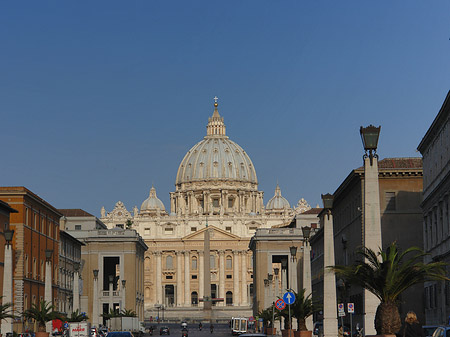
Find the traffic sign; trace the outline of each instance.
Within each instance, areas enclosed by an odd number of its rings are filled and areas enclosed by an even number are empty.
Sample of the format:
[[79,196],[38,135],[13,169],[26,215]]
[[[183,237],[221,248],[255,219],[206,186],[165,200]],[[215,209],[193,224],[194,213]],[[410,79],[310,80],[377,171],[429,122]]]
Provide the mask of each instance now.
[[255,320],[253,316],[250,316],[249,318],[249,322],[254,322]]
[[354,313],[354,303],[348,303],[347,305],[347,309],[348,313]]
[[344,317],[345,316],[345,312],[341,311],[343,312],[339,312],[338,315],[340,317]]
[[283,299],[286,304],[290,305],[294,303],[295,301],[295,296],[293,292],[287,292],[283,295]]
[[278,299],[275,304],[276,308],[281,311],[282,310],[286,307],[286,303],[281,299]]
[[339,303],[338,306],[338,312],[341,313],[342,311],[342,313],[346,312],[344,310],[344,305],[343,303]]

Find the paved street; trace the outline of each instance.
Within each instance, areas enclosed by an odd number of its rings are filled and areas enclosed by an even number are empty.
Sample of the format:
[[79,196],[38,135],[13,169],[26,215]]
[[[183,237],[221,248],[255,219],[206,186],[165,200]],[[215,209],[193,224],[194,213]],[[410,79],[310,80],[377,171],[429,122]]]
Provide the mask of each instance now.
[[[203,326],[202,331],[199,331],[198,324],[188,324],[188,337],[206,337],[214,335],[216,337],[232,337],[228,324],[214,324],[214,332],[215,333],[211,334],[210,329],[210,323],[204,323]],[[170,329],[170,336],[181,337],[181,323],[159,323],[153,325],[157,327],[154,331],[153,336],[159,336],[159,328],[162,326],[168,326]]]

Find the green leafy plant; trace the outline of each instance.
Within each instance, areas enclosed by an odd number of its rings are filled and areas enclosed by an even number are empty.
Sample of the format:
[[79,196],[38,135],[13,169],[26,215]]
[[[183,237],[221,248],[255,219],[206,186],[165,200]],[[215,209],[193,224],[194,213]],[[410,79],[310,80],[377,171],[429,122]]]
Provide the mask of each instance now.
[[117,310],[110,309],[110,311],[106,313],[101,314],[101,316],[107,320],[111,318],[117,317],[121,317],[120,312]]
[[130,309],[125,309],[120,312],[120,316],[125,317],[137,317],[137,316],[136,312]]
[[258,317],[263,320],[263,323],[265,327],[272,328],[274,324],[273,320],[273,315],[276,320],[278,314],[277,312],[273,313],[273,306],[271,306],[263,310],[258,313]]
[[445,269],[446,263],[442,262],[433,262],[425,264],[422,260],[426,254],[418,247],[411,247],[402,252],[399,251],[395,241],[384,251],[381,249],[377,252],[364,247],[358,251],[359,259],[351,266],[338,265],[330,267],[335,273],[343,277],[352,284],[358,285],[369,291],[377,297],[381,302],[377,309],[374,323],[377,334],[394,334],[400,330],[401,322],[398,306],[398,299],[401,293],[412,286],[416,284],[431,280],[449,280],[445,275]]
[[81,322],[89,319],[89,318],[85,312],[80,312],[77,308],[77,310],[71,313],[69,317],[68,315],[66,320],[69,322]]
[[[306,289],[302,289],[297,293],[294,292],[295,296],[295,300],[290,309],[292,318],[296,318],[298,322],[298,331],[307,331],[306,324],[306,319],[314,313],[319,308],[317,304],[312,301],[312,295],[305,296]],[[289,308],[286,306],[280,313],[281,316],[285,318],[285,329],[290,329],[289,314]]]
[[2,304],[4,303],[0,304],[0,322],[9,318],[14,319],[18,317],[13,314],[12,303],[8,303]]
[[63,319],[62,315],[54,310],[54,306],[50,303],[43,300],[38,303],[32,305],[30,309],[26,310],[23,314],[23,317],[27,319],[32,319],[38,323],[38,332],[45,332],[46,328],[46,323],[55,319]]

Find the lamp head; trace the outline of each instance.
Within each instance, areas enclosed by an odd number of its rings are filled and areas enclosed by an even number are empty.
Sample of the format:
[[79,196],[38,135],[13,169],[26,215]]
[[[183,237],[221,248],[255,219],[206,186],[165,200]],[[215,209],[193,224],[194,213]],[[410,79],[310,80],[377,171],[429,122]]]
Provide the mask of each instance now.
[[323,201],[324,209],[331,210],[333,207],[333,202],[334,196],[332,194],[328,193],[324,195],[323,193],[321,196]]
[[8,245],[12,242],[13,237],[14,233],[14,230],[5,230],[4,234],[5,238],[6,241]]
[[80,263],[78,262],[74,262],[73,267],[74,265],[74,271],[78,272],[80,269]]
[[51,249],[46,249],[45,252],[45,256],[47,261],[51,259],[53,252],[53,250]]
[[296,246],[292,246],[288,249],[290,249],[290,253],[292,257],[295,257],[297,253],[297,248]]
[[360,133],[364,148],[365,151],[376,152],[378,143],[381,126],[377,127],[373,126],[374,125],[370,125],[367,127],[360,127]]
[[303,238],[307,240],[309,239],[311,230],[311,227],[307,226],[303,226],[305,227],[302,227]]
[[271,281],[273,280],[273,274],[270,274],[269,272],[268,276],[268,280]]
[[98,269],[94,269],[93,271],[94,279],[97,279],[98,278],[99,270]]
[[122,280],[121,283],[122,281],[122,287],[125,288],[126,282],[126,280]]
[[279,268],[274,268],[274,272],[275,276],[278,276],[279,272]]

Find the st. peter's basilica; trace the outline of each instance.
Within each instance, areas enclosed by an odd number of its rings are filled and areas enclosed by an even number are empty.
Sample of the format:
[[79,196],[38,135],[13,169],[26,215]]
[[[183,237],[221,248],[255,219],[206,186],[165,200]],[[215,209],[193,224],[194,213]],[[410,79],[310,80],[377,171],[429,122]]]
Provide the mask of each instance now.
[[258,191],[258,182],[255,168],[249,156],[241,147],[226,136],[226,129],[223,117],[219,116],[217,98],[214,104],[214,111],[208,122],[206,136],[189,150],[182,160],[178,170],[175,182],[175,191],[170,193],[170,212],[157,196],[155,188],[151,187],[148,198],[144,200],[139,210],[136,205],[130,213],[122,201],[117,202],[113,210],[109,212],[102,208],[101,219],[109,228],[131,226],[142,236],[149,248],[145,255],[144,272],[144,289],[146,316],[157,316],[157,309],[165,308],[165,315],[176,315],[177,309],[195,310],[201,307],[204,294],[204,263],[203,244],[204,232],[207,226],[212,229],[210,262],[211,276],[211,297],[219,299],[214,305],[224,306],[223,310],[232,310],[250,314],[253,291],[253,260],[248,245],[257,228],[279,227],[290,223],[294,216],[311,208],[304,199],[300,199],[296,207],[291,207],[289,203],[282,195],[278,184],[273,197],[264,206],[263,191]]

